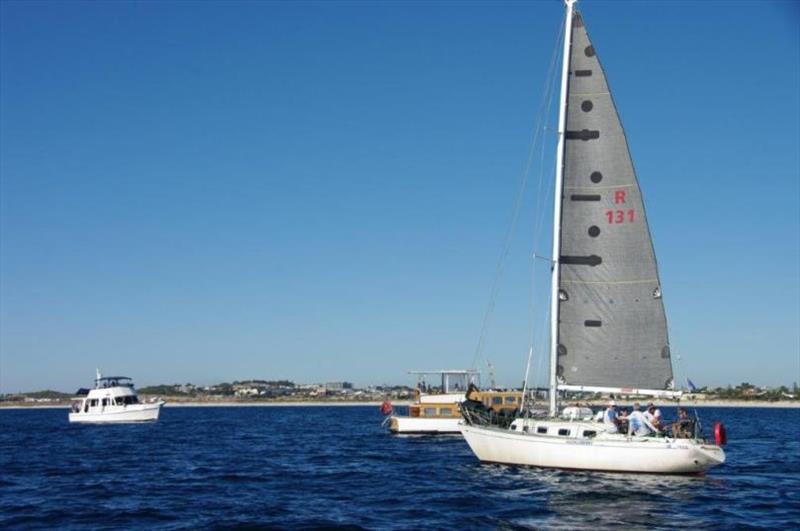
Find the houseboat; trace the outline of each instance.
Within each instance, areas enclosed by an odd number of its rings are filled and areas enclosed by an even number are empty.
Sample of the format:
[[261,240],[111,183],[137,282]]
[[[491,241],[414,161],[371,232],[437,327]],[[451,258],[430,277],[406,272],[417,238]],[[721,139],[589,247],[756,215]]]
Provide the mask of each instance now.
[[[409,407],[406,416],[394,413],[388,418],[389,431],[396,434],[460,434],[459,423],[462,419],[460,405],[465,400],[467,391],[472,390],[470,395],[473,399],[481,401],[485,406],[499,414],[510,413],[518,409],[521,398],[519,391],[478,390],[480,376],[477,370],[442,370],[438,371],[409,371],[418,377],[414,400]],[[433,386],[429,383],[431,379],[438,379],[438,385]]]

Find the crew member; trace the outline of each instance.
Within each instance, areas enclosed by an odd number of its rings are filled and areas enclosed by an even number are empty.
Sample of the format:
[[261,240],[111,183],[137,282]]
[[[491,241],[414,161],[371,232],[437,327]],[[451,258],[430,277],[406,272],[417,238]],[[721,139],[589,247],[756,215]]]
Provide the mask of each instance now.
[[653,403],[649,403],[646,410],[643,414],[646,419],[654,426],[659,430],[663,429],[662,428],[662,414],[660,409],[656,408]]
[[633,410],[627,417],[629,425],[628,430],[628,434],[633,434],[641,437],[649,435],[658,431],[656,427],[648,420],[640,410],[640,406],[638,402],[633,404]]
[[694,434],[694,421],[688,417],[688,413],[686,409],[681,407],[678,411],[678,418],[676,422],[672,424],[672,433],[674,438],[692,438]]
[[603,422],[605,426],[608,433],[617,433],[618,431],[619,420],[617,416],[616,405],[614,401],[610,401],[608,406],[603,417]]

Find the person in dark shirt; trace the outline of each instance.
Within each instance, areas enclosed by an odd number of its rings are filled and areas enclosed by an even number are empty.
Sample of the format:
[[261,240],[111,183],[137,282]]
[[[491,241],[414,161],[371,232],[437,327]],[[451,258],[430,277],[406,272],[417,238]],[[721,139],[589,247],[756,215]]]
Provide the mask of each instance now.
[[672,424],[672,433],[674,438],[692,438],[694,435],[694,420],[689,418],[687,410],[681,407],[678,411],[678,418],[676,422]]

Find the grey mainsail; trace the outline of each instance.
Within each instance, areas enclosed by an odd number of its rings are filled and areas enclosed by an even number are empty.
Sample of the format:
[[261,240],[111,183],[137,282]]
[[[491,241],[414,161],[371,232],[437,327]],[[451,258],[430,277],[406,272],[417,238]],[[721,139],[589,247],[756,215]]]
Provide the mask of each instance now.
[[672,371],[665,315],[656,262],[641,195],[624,132],[602,69],[580,15],[574,16],[569,71],[562,200],[557,374],[560,382],[572,385],[627,388],[664,389],[671,385]]

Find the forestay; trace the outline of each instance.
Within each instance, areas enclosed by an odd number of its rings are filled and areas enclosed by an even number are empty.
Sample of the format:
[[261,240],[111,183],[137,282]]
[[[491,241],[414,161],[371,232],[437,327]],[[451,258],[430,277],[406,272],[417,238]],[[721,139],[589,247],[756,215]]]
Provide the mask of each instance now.
[[624,132],[603,72],[580,15],[574,16],[570,57],[561,222],[560,283],[558,317],[558,353],[557,372],[560,383],[589,386],[664,389],[671,385],[672,371],[665,316],[656,262],[641,195]]

